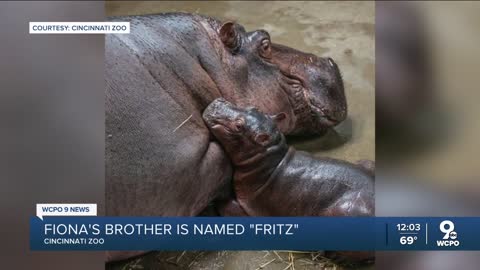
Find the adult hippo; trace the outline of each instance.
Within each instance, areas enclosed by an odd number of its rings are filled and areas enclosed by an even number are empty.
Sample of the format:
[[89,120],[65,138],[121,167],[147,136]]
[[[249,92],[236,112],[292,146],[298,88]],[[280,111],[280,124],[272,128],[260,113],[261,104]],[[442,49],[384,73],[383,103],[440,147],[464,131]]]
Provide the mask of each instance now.
[[231,186],[232,170],[229,160],[218,143],[212,141],[210,133],[202,118],[202,112],[214,99],[221,97],[241,107],[252,105],[267,113],[285,112],[287,117],[279,129],[286,134],[319,134],[343,120],[346,114],[346,103],[342,81],[337,65],[329,58],[322,58],[271,43],[269,34],[263,30],[248,32],[239,24],[229,22],[223,23],[207,16],[179,13],[171,13],[143,16],[112,17],[109,21],[130,21],[132,33],[106,35],[106,214],[112,216],[122,215],[149,216],[196,216],[213,200],[229,193]]

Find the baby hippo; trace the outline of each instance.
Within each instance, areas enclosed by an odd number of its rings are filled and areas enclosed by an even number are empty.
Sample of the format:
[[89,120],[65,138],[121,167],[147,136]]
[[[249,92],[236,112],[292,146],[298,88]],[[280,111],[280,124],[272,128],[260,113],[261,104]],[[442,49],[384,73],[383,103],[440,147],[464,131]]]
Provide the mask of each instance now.
[[338,160],[323,158],[317,158],[303,151],[298,151],[287,145],[284,135],[277,129],[276,124],[286,118],[283,113],[272,116],[266,115],[254,108],[241,109],[223,99],[216,99],[206,109],[202,115],[211,132],[221,144],[233,163],[234,169],[234,188],[236,199],[226,204],[222,214],[227,215],[272,216],[369,216],[374,215],[374,181],[372,172],[361,166]]

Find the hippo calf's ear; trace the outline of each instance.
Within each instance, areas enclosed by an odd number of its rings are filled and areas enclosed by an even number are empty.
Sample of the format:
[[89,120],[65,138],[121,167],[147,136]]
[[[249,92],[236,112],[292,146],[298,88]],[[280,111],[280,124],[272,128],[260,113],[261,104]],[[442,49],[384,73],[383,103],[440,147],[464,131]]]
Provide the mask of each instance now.
[[221,40],[225,46],[231,50],[232,52],[236,52],[237,51],[239,46],[239,42],[236,28],[234,23],[232,22],[225,22],[221,27],[219,31],[219,35]]

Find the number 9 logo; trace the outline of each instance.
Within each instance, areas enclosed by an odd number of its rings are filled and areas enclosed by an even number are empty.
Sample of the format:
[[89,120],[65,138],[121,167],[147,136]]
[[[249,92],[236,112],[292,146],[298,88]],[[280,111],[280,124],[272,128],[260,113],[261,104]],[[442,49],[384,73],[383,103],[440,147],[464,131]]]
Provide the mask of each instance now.
[[446,221],[441,222],[439,227],[441,232],[445,233],[443,239],[449,239],[450,233],[453,232],[455,227],[453,222],[448,220],[444,220]]

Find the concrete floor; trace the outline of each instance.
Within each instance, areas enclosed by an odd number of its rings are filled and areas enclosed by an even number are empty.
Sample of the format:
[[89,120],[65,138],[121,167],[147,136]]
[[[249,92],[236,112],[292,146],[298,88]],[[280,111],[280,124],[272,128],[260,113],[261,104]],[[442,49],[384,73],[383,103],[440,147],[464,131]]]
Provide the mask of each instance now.
[[[322,56],[332,57],[340,67],[344,80],[349,110],[349,118],[332,132],[321,138],[298,141],[298,139],[290,142],[298,149],[309,151],[317,155],[353,161],[361,159],[375,159],[374,76],[375,51],[374,18],[374,2],[289,2],[285,1],[273,2],[243,2],[239,1],[215,2],[202,1],[194,2],[180,1],[176,2],[158,1],[113,2],[107,1],[106,6],[106,16],[144,14],[179,11],[204,14],[223,19],[234,20],[243,25],[247,30],[262,29],[269,31],[273,42],[286,45]],[[293,253],[281,253],[282,261],[274,252],[210,252],[206,253],[194,252],[185,253],[181,258],[181,253],[154,253],[144,257],[138,261],[134,260],[126,264],[118,264],[108,269],[255,269],[272,260],[276,260],[260,269],[287,269],[290,254],[294,255],[295,269],[337,269],[320,259],[312,260],[311,254]]]

